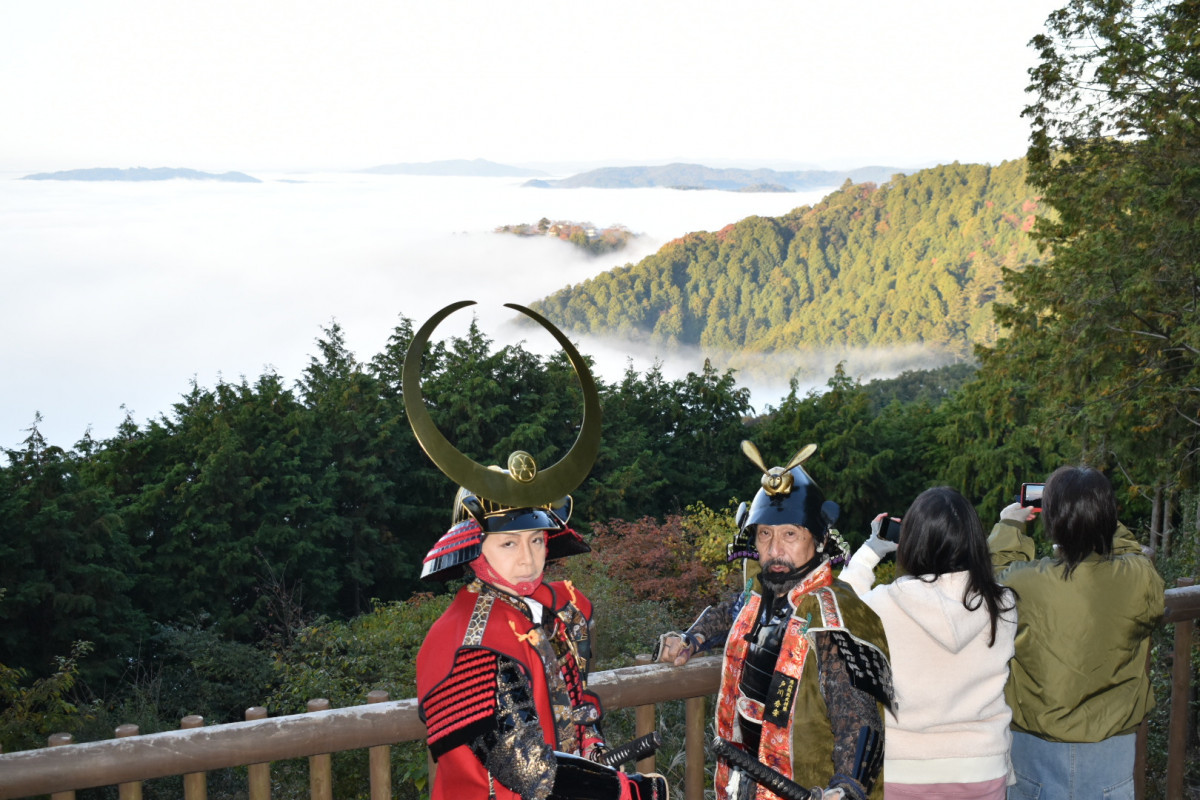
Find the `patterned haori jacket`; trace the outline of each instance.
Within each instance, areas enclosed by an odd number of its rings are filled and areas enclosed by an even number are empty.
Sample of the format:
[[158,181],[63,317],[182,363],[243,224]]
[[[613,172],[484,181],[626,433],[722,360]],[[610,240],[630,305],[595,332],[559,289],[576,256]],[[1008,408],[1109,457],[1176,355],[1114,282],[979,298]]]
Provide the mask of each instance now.
[[[848,798],[860,796],[862,786],[869,786],[868,798],[883,798],[883,709],[892,703],[892,683],[886,639],[881,622],[847,584],[833,579],[831,566],[826,560],[786,595],[791,610],[765,704],[758,704],[740,691],[743,668],[763,596],[751,592],[729,631],[715,721],[717,736],[734,743],[742,742],[738,714],[763,724],[757,760],[807,788],[844,786]],[[761,786],[748,795],[737,784],[748,779],[719,761],[714,782],[718,800],[757,796],[757,800],[777,800],[777,796]]]
[[598,728],[601,711],[598,699],[585,689],[589,657],[591,603],[568,582],[542,583],[531,597],[542,605],[542,625],[535,624],[528,604],[477,579],[459,591],[448,610],[432,626],[417,657],[417,684],[420,714],[428,729],[428,746],[437,763],[432,800],[470,800],[492,796],[504,800],[547,796],[555,780],[554,751],[587,757],[593,747],[604,744]]

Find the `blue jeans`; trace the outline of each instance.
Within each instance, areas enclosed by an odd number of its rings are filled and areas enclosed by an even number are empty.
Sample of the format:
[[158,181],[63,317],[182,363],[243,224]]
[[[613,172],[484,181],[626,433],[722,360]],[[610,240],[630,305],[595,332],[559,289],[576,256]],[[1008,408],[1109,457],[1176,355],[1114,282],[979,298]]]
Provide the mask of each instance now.
[[1136,734],[1119,735],[1096,743],[1063,743],[1047,741],[1033,735],[1013,730],[1012,762],[1017,782],[1008,788],[1007,800],[1134,800],[1133,775],[1136,745]]

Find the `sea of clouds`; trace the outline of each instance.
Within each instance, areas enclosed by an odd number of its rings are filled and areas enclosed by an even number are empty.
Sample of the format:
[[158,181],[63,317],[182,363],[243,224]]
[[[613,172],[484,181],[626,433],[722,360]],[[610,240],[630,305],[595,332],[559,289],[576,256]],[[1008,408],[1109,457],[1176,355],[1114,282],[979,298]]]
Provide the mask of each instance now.
[[[653,253],[666,242],[692,231],[713,231],[753,214],[773,216],[816,202],[833,189],[785,195],[667,190],[531,189],[516,179],[334,174],[256,174],[263,183],[22,181],[16,174],[0,174],[0,313],[6,341],[0,352],[0,448],[17,447],[39,413],[39,430],[53,444],[69,448],[89,430],[96,440],[111,437],[127,412],[140,424],[166,413],[192,386],[256,378],[269,369],[294,382],[315,355],[324,328],[336,321],[356,357],[364,362],[383,350],[401,315],[421,323],[435,310],[460,299],[480,301],[443,322],[435,337],[462,335],[473,318],[499,345],[521,340],[534,352],[548,353],[557,346],[544,331],[515,326],[505,302],[528,304],[560,288]],[[585,337],[577,341],[605,380],[617,380],[629,365],[641,372],[657,362],[669,379],[700,370],[706,357],[718,368],[735,365],[759,412],[783,398],[794,376],[804,389],[823,386],[839,360],[857,377],[887,376],[931,363],[925,350],[853,351],[756,360],[740,354],[648,348]],[[630,248],[611,256],[593,259],[561,241],[494,234],[500,225],[536,222],[543,217],[625,227],[641,235]]]

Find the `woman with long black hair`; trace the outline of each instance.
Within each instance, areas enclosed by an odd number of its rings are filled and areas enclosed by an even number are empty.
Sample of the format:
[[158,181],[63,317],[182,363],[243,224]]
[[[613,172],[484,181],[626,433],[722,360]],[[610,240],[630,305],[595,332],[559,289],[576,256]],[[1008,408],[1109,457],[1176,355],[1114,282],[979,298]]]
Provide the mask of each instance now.
[[[886,717],[884,776],[885,799],[1003,800],[1010,772],[1009,756],[1011,712],[1004,695],[1017,625],[1013,593],[996,582],[982,525],[974,508],[960,493],[949,487],[934,487],[918,495],[902,518],[898,545],[879,536],[887,516],[882,514],[872,522],[872,535],[855,554],[839,577],[849,583],[882,620],[890,647],[896,703]],[[872,587],[875,567],[883,556],[895,550],[899,576],[894,582]]]

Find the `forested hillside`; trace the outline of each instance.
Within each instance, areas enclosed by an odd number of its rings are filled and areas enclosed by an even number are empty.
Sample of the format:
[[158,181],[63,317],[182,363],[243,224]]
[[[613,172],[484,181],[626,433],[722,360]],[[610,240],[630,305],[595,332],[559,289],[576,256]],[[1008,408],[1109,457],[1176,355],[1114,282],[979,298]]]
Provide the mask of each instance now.
[[713,168],[697,164],[673,163],[656,166],[604,167],[557,180],[533,179],[524,185],[539,188],[574,188],[589,187],[611,189],[645,188],[655,186],[682,189],[738,191],[802,191],[834,186],[846,180],[854,182],[885,182],[901,169],[873,166],[840,171],[822,170],[777,171],[770,169]]
[[883,186],[848,183],[816,206],[805,206],[778,218],[750,217],[715,232],[697,232],[675,241],[635,265],[627,265],[558,292],[533,306],[553,321],[573,331],[648,339],[665,344],[769,352],[783,349],[921,343],[939,351],[968,356],[975,343],[992,343],[998,334],[992,319],[992,303],[1003,296],[1002,271],[1040,258],[1028,234],[1040,207],[1035,192],[1025,184],[1026,162],[1022,159],[993,166],[952,164],[896,177]]

